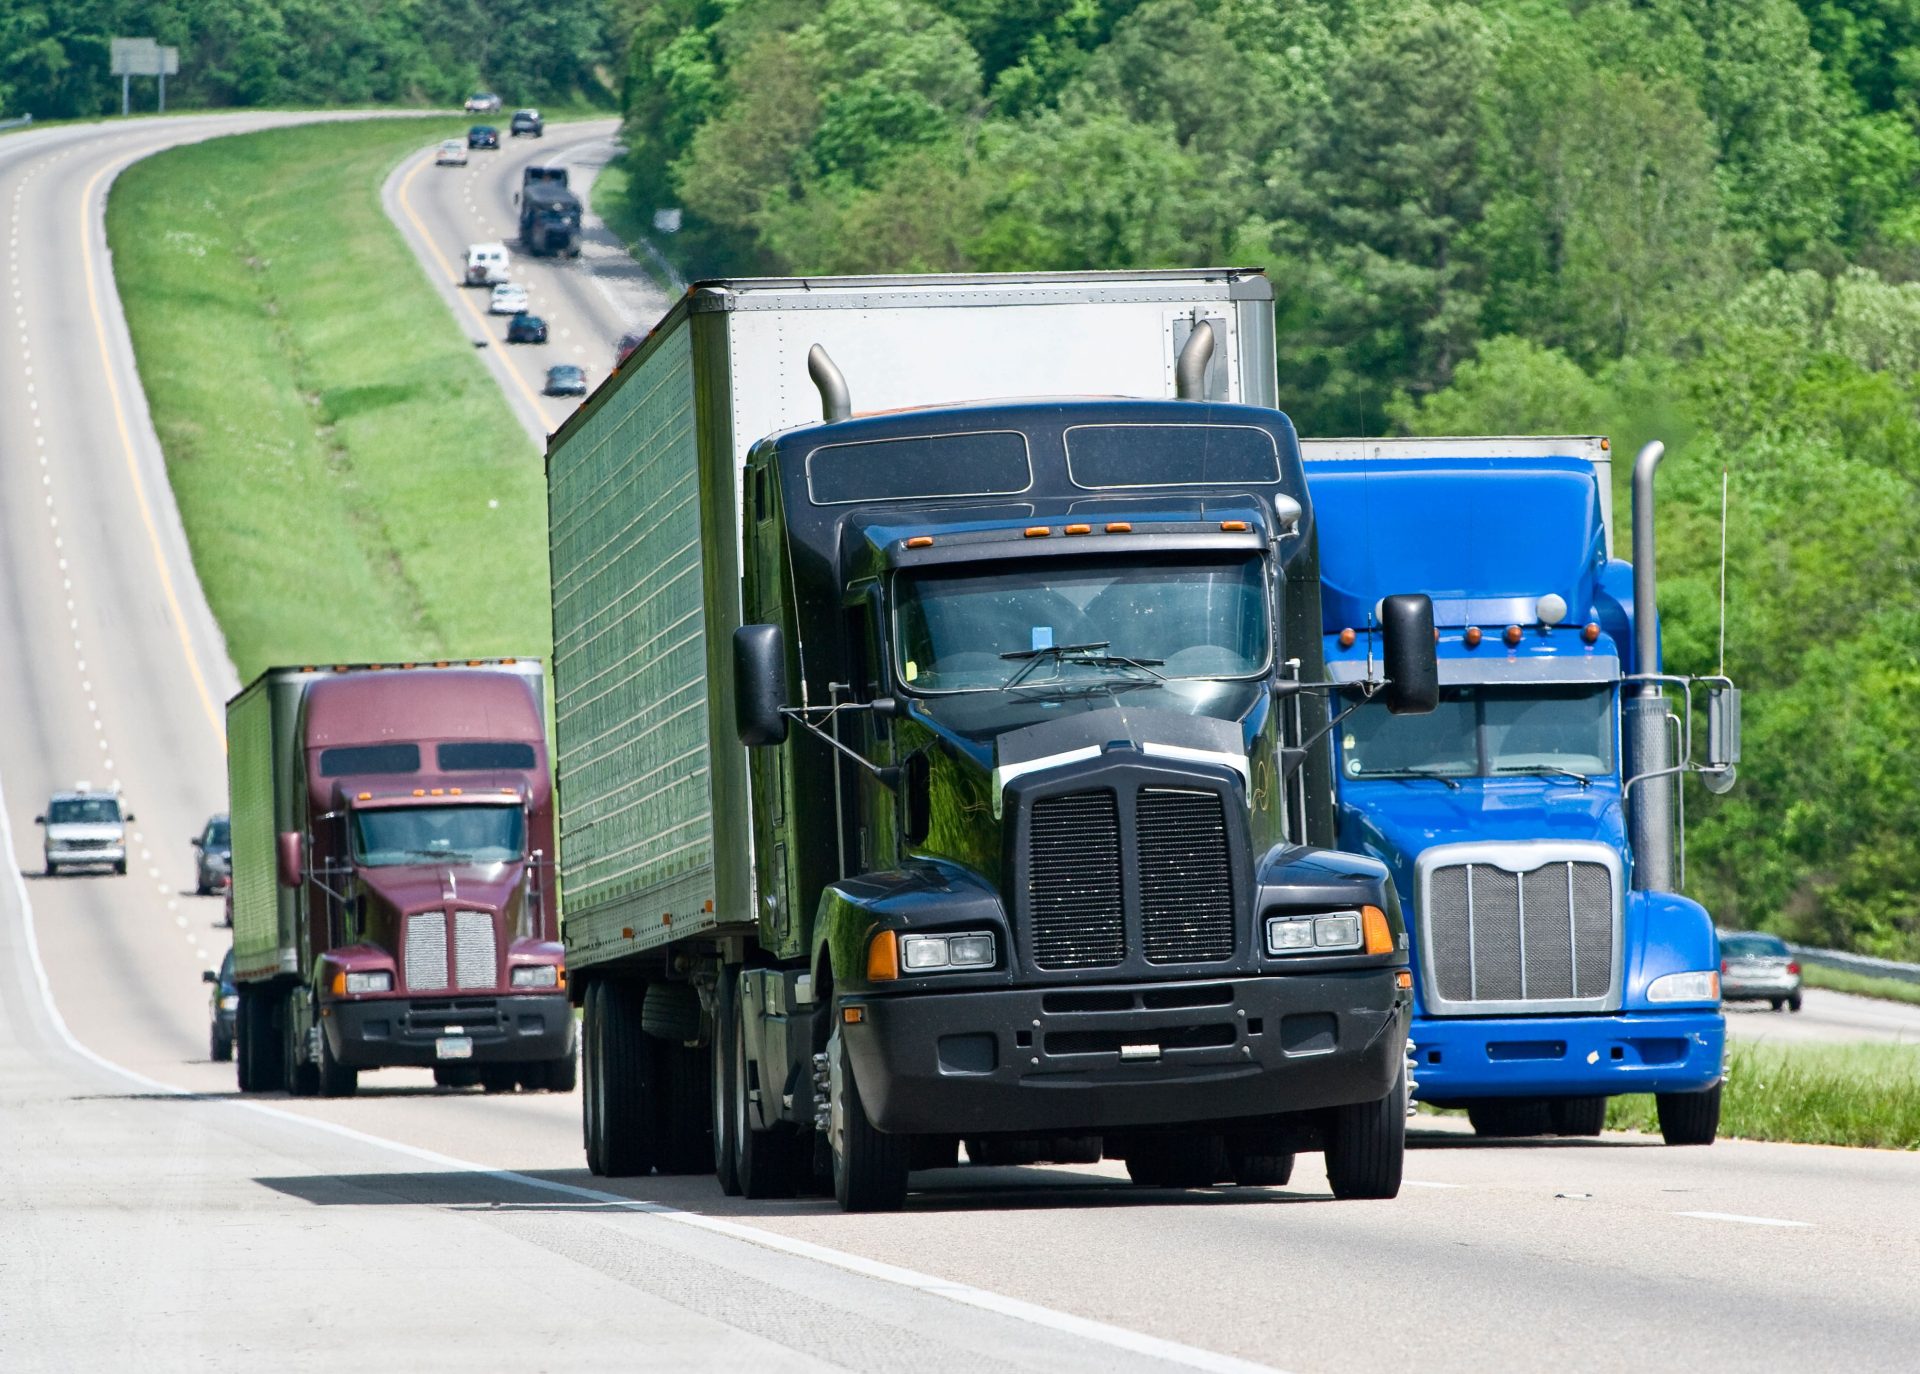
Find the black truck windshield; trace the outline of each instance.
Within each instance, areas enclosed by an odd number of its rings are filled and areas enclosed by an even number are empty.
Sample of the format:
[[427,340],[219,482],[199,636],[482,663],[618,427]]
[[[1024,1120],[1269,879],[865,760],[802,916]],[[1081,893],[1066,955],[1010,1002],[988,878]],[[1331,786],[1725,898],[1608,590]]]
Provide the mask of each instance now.
[[355,863],[365,867],[377,867],[445,863],[478,864],[509,862],[521,858],[525,836],[525,814],[519,805],[466,805],[356,809],[352,818]]
[[[1594,776],[1612,772],[1614,735],[1611,685],[1533,685],[1522,687],[1472,685],[1443,688],[1439,706],[1432,714],[1392,716],[1381,701],[1360,705],[1340,726],[1341,767],[1347,777]],[[1342,705],[1351,705],[1358,695],[1348,692]]]
[[1253,556],[1055,561],[1042,559],[978,570],[905,573],[896,581],[897,673],[910,692],[920,693],[1049,690],[1130,680],[1145,684],[1192,679],[1247,678],[1265,673],[1269,657],[1269,621],[1263,563]]

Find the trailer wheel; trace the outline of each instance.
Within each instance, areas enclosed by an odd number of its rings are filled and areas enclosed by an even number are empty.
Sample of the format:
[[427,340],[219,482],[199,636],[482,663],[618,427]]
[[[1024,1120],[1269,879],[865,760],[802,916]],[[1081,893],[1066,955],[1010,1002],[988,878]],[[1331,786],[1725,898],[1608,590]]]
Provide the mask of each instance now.
[[1552,1129],[1555,1134],[1574,1137],[1597,1137],[1603,1132],[1607,1111],[1607,1100],[1604,1096],[1555,1099],[1548,1104]]
[[1666,1144],[1675,1146],[1710,1145],[1716,1137],[1721,1108],[1722,1084],[1716,1084],[1705,1092],[1656,1094],[1656,1110],[1662,1137]]
[[1336,1199],[1386,1199],[1395,1197],[1400,1189],[1403,1169],[1407,1096],[1404,1069],[1391,1090],[1379,1101],[1344,1106],[1333,1110],[1324,1160],[1329,1182]]
[[830,1074],[830,1138],[836,1199],[844,1212],[897,1211],[904,1205],[907,1193],[912,1137],[880,1132],[868,1119],[840,1028],[837,1010],[828,1046]]
[[290,1096],[304,1097],[317,1095],[320,1086],[318,1065],[302,1061],[299,1052],[299,1035],[295,1028],[294,1004],[301,991],[297,989],[288,993],[280,1007],[279,1025],[284,1064],[282,1085]]
[[656,1050],[662,1071],[662,1091],[657,1098],[661,1113],[658,1128],[659,1151],[657,1162],[661,1174],[700,1174],[710,1170],[714,1149],[711,1130],[710,1048],[703,1046],[659,1044]]
[[1468,1105],[1468,1116],[1476,1134],[1483,1137],[1510,1138],[1526,1138],[1547,1135],[1554,1127],[1548,1103],[1539,1099],[1516,1099],[1485,1099]]
[[646,986],[623,983],[607,983],[602,990],[600,1096],[599,1118],[602,1138],[602,1162],[606,1176],[621,1177],[648,1174],[658,1160],[660,1107],[656,1099],[662,1090],[660,1042],[644,1033],[641,1016]]
[[602,1146],[604,1137],[600,1122],[601,1089],[599,1068],[601,1052],[599,1042],[602,1015],[600,1005],[602,985],[596,982],[588,986],[584,997],[580,1031],[584,1084],[581,1096],[583,1146],[590,1172],[597,1176],[605,1174]]
[[731,1014],[733,1063],[731,1078],[731,1108],[736,1178],[741,1195],[754,1199],[790,1198],[795,1195],[804,1161],[800,1137],[783,1124],[764,1131],[753,1129],[748,1108],[748,1092],[752,1078],[745,1051],[745,1002],[737,996],[737,984]]
[[253,1083],[252,1050],[252,997],[248,989],[243,986],[237,990],[238,1002],[235,1019],[234,1042],[234,1057],[236,1064],[236,1078],[239,1091],[244,1094],[255,1091]]
[[344,1065],[334,1057],[323,1027],[320,1037],[320,1056],[317,1071],[317,1085],[320,1096],[331,1098],[354,1096],[358,1085],[358,1070]]
[[736,1070],[736,1048],[739,1032],[735,1023],[739,969],[732,965],[723,965],[717,978],[714,1013],[714,1052],[710,1079],[713,1158],[716,1177],[725,1196],[741,1196],[737,1159],[738,1143],[736,1137],[738,1125],[732,1111]]
[[216,1021],[210,1033],[210,1059],[215,1062],[228,1062],[234,1058],[234,1039],[232,1033],[222,1034]]

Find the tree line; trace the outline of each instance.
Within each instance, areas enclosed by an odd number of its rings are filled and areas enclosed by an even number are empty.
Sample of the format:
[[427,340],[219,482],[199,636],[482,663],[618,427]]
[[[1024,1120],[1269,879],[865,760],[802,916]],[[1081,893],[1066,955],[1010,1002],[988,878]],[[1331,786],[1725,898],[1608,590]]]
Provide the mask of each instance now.
[[[44,120],[119,113],[122,82],[110,74],[109,43],[113,37],[149,37],[180,50],[180,71],[167,84],[168,108],[365,105],[458,105],[475,87],[495,88],[509,104],[583,99],[611,104],[625,34],[608,0],[170,0],[0,0],[0,119],[25,113]],[[156,96],[152,79],[135,79],[134,108],[152,110]]]
[[1920,959],[1920,297],[1920,0],[1074,0],[638,0],[630,6],[624,105],[634,210],[683,209],[677,248],[691,274],[1265,265],[1277,288],[1281,401],[1305,434],[1608,432],[1623,455],[1654,435],[1671,446],[1661,480],[1663,605],[1669,670],[1718,669],[1722,473],[1730,500],[1725,668],[1748,689],[1744,777],[1726,798],[1690,792],[1687,885],[1726,924]]

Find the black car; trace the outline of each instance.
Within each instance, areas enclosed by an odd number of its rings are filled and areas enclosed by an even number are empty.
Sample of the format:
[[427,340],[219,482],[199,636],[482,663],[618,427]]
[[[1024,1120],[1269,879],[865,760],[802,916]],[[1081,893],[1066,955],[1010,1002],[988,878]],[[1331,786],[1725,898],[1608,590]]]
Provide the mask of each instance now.
[[513,137],[528,135],[535,137],[543,137],[544,127],[544,120],[539,111],[531,109],[516,110],[511,118],[510,125],[510,132]]
[[548,326],[544,319],[527,312],[521,312],[512,317],[507,328],[506,343],[543,344],[548,343]]
[[202,971],[203,980],[214,988],[210,995],[210,1058],[217,1062],[231,1061],[233,1054],[235,1024],[238,1002],[237,988],[234,979],[234,956],[230,947],[217,972],[210,969]]
[[498,129],[492,126],[477,125],[470,128],[467,137],[468,149],[500,149],[500,137]]
[[587,392],[587,382],[584,369],[577,365],[561,364],[548,369],[544,391],[549,396],[584,396]]
[[196,852],[196,893],[205,896],[231,885],[231,844],[229,818],[224,812],[210,818],[201,832],[189,841]]

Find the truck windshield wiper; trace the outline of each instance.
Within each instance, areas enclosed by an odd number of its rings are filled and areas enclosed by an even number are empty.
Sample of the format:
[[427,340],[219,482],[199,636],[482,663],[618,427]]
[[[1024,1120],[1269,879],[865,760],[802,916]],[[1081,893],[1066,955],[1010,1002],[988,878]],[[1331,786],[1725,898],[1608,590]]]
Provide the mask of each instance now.
[[1022,668],[1002,686],[1002,690],[1009,690],[1023,683],[1041,662],[1050,659],[1057,663],[1073,663],[1097,667],[1132,667],[1148,673],[1157,680],[1164,680],[1164,675],[1153,670],[1165,662],[1157,658],[1139,658],[1100,652],[1110,647],[1110,641],[1099,641],[1080,644],[1047,646],[1033,649],[1003,652],[1000,656],[1003,660],[1022,661]]
[[1495,776],[1529,775],[1558,777],[1576,781],[1585,789],[1591,785],[1592,779],[1590,775],[1558,765],[1536,764],[1499,768],[1494,769]]
[[1446,784],[1450,790],[1461,790],[1461,784],[1456,777],[1443,771],[1437,766],[1416,766],[1397,770],[1388,775],[1399,781],[1409,781],[1415,778],[1432,779],[1438,780]]

